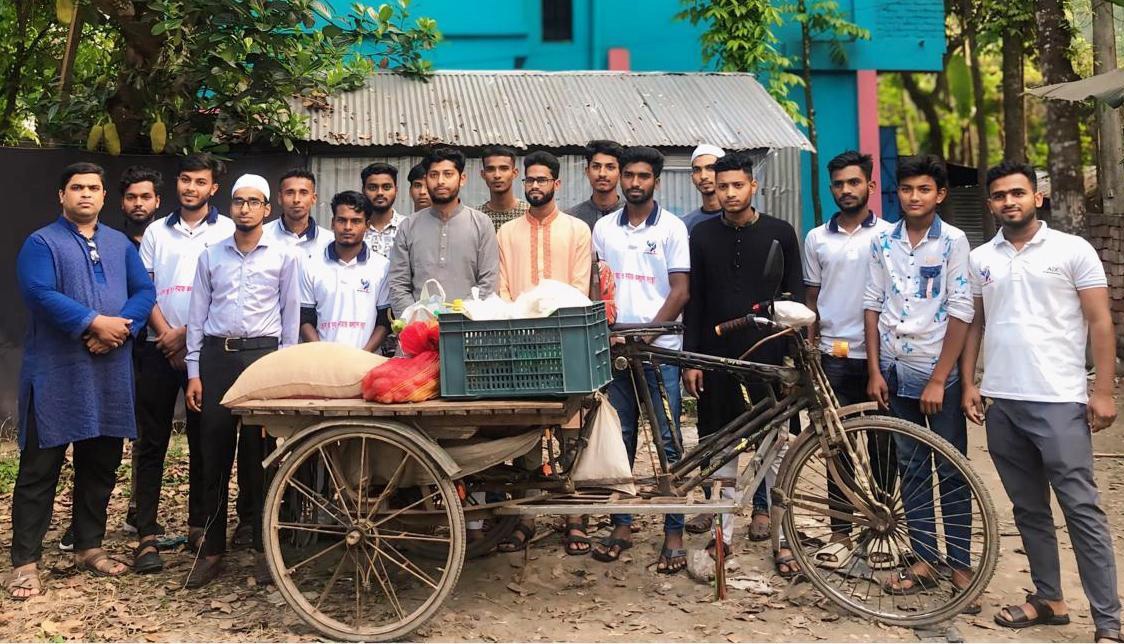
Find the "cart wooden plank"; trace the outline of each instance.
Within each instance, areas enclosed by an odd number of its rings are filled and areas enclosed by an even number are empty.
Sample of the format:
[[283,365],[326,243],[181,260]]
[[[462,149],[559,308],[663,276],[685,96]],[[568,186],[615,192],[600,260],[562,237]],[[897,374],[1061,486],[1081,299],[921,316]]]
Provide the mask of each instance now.
[[442,420],[446,423],[501,424],[554,424],[565,422],[577,412],[585,396],[571,396],[566,398],[535,400],[486,400],[466,401],[434,400],[417,403],[383,404],[368,402],[361,399],[300,399],[250,400],[230,406],[234,414],[248,416],[292,415],[334,417],[345,415],[349,417],[420,417],[430,421]]

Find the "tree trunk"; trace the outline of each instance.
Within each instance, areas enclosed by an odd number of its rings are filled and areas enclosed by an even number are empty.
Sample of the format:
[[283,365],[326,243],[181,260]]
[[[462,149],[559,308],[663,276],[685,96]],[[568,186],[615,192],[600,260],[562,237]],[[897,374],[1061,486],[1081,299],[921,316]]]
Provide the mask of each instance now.
[[990,154],[987,127],[988,120],[985,104],[985,93],[976,38],[976,16],[973,10],[971,0],[961,0],[962,16],[965,38],[965,45],[968,49],[971,81],[973,91],[974,115],[976,130],[976,152],[977,182],[980,199],[978,210],[981,214],[984,236],[991,237],[995,232],[995,223],[990,211],[986,206],[987,196],[986,176],[990,160]]
[[[811,61],[811,38],[808,20],[804,20],[801,24],[802,58],[802,75],[804,82],[804,92],[808,124],[808,139],[813,149],[811,153],[811,195],[815,226],[820,226],[823,222],[822,207],[820,193],[820,181],[818,145],[818,137],[816,125],[816,115],[813,100]],[[797,11],[801,14],[806,14],[805,0],[799,0]]]
[[[1097,140],[1097,179],[1102,202],[1102,213],[1118,215],[1124,211],[1124,179],[1121,162],[1124,157],[1124,146],[1122,142],[1122,126],[1119,110],[1097,100],[1096,110],[1098,135]],[[1094,74],[1106,73],[1117,68],[1114,26],[1113,5],[1108,0],[1093,0],[1094,19],[1093,24]]]
[[[928,137],[928,153],[944,156],[944,143],[940,117],[933,96],[920,88],[912,73],[902,71],[901,76],[903,86],[913,103],[921,112],[929,126]],[[914,150],[914,153],[919,153],[919,150]]]
[[1008,161],[1026,162],[1026,135],[1024,81],[1024,42],[1022,34],[1008,34],[1003,37],[1002,50],[1003,129],[1004,137],[1004,156]]
[[115,93],[106,101],[106,108],[116,126],[123,150],[134,150],[147,147],[142,137],[145,133],[146,110],[151,106],[146,104],[147,98],[142,88],[130,81],[135,77],[146,78],[152,73],[158,62],[164,40],[161,36],[153,36],[151,21],[145,21],[146,4],[137,2],[121,2],[117,0],[94,0],[94,4],[104,13],[113,17],[113,21],[118,25],[124,45],[124,57],[117,80]]
[[[1064,231],[1082,235],[1085,231],[1085,208],[1077,104],[1059,100],[1047,100],[1045,131],[1051,187],[1051,218],[1054,226]],[[1072,34],[1061,0],[1037,0],[1035,12],[1039,58],[1044,84],[1067,82],[1077,79],[1068,55]]]

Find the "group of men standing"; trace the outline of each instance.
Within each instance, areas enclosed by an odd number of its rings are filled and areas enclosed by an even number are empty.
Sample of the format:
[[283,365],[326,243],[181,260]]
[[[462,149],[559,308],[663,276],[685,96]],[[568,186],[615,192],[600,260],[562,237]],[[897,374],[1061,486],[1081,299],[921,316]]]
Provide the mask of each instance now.
[[[68,166],[58,185],[62,216],[29,237],[18,258],[19,281],[32,316],[21,380],[20,469],[13,500],[12,597],[23,599],[41,592],[37,568],[65,450],[74,446],[73,548],[79,566],[101,576],[125,571],[100,548],[123,439],[134,438],[134,505],[125,522],[139,534],[135,571],[160,571],[158,502],[176,399],[184,391],[189,451],[188,545],[200,554],[185,583],[191,588],[207,584],[220,573],[227,544],[227,489],[236,453],[240,480],[235,543],[262,549],[263,457],[271,445],[259,428],[242,428],[218,401],[247,365],[280,347],[319,339],[393,354],[390,318],[416,302],[427,280],[438,279],[449,299],[496,294],[511,301],[548,278],[567,283],[589,296],[599,260],[612,268],[618,322],[684,322],[686,333],[653,339],[658,346],[736,358],[761,338],[753,333],[720,337],[712,329],[778,294],[766,292],[765,259],[776,244],[785,258],[781,290],[815,309],[824,369],[842,404],[874,400],[892,415],[926,425],[964,452],[968,417],[982,421],[981,395],[993,400],[987,411],[989,447],[1013,503],[1037,590],[1024,605],[1005,608],[996,621],[1015,627],[1066,619],[1048,493],[1052,485],[1067,517],[1100,636],[1120,638],[1111,536],[1093,483],[1090,435],[1113,421],[1114,343],[1104,271],[1087,241],[1050,229],[1035,216],[1041,200],[1032,168],[1006,162],[989,171],[989,207],[1003,228],[995,238],[971,252],[965,235],[937,215],[948,192],[947,170],[939,157],[904,158],[896,172],[903,219],[889,225],[869,207],[875,187],[870,156],[845,151],[827,164],[837,213],[800,243],[792,225],[756,210],[753,158],[702,144],[692,153],[692,178],[702,197],[701,208],[681,218],[656,201],[665,157],[654,148],[591,140],[584,154],[591,198],[562,210],[556,201],[561,163],[546,151],[519,158],[511,148],[489,147],[481,156],[490,199],[474,209],[461,202],[467,157],[454,148],[437,148],[407,174],[414,214],[397,212],[398,169],[380,162],[363,169],[359,191],[342,191],[331,199],[331,231],[315,224],[316,178],[303,168],[286,172],[276,188],[282,215],[270,223],[272,187],[259,175],[244,175],[233,183],[230,218],[210,205],[223,177],[222,163],[204,154],[184,157],[175,181],[179,207],[157,220],[161,179],[154,171],[133,167],[122,176],[123,232],[98,224],[105,195],[105,173],[92,163]],[[723,374],[663,365],[635,384],[629,371],[616,374],[608,389],[630,460],[635,458],[640,410],[636,387],[668,391],[672,414],[659,423],[668,462],[678,460],[680,387],[699,399],[699,436],[717,431],[764,394]],[[969,584],[973,570],[966,550],[949,547],[942,560],[932,541],[934,508],[909,505],[914,491],[933,488],[931,470],[901,444],[870,443],[870,459],[886,490],[900,477],[914,556],[883,590],[905,596],[932,586],[938,565],[948,563],[956,586]],[[613,515],[611,535],[592,545],[582,516],[566,518],[565,552],[615,562],[632,544],[631,516]],[[687,566],[683,531],[711,532],[710,518],[667,515],[657,572],[673,574]],[[959,516],[968,503],[964,486],[942,473],[938,487],[943,517]],[[840,558],[852,550],[850,522],[833,519],[833,537],[816,559]],[[767,486],[756,491],[750,537],[762,541],[771,535]],[[784,540],[775,555],[776,572],[788,578],[800,572]],[[1091,398],[1085,393],[1086,334],[1090,332],[1097,378]],[[730,548],[734,523],[726,516],[707,549]],[[535,533],[528,521],[499,548],[524,549]],[[752,359],[779,364],[782,348],[765,344]],[[945,526],[949,543],[966,541],[964,522]],[[981,344],[985,355],[982,388],[973,381]],[[521,173],[525,201],[515,195]]]

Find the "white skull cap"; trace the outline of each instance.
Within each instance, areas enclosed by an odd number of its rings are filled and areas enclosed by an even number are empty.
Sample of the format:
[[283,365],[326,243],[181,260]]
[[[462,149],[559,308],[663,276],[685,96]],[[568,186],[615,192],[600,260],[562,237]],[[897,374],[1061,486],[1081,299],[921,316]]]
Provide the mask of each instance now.
[[232,197],[239,189],[246,188],[251,188],[259,191],[263,194],[266,201],[270,200],[270,190],[268,182],[264,177],[254,174],[244,174],[235,182],[232,188]]
[[721,158],[725,156],[725,152],[719,147],[711,144],[704,143],[697,146],[691,154],[691,161],[693,162],[697,157],[705,155],[712,155]]

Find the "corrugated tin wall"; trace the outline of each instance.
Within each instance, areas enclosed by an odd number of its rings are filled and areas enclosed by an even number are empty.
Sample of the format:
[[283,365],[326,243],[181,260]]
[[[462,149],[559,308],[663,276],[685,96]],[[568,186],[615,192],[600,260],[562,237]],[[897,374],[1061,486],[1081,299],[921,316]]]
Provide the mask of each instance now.
[[[360,189],[360,171],[371,162],[386,162],[399,168],[399,194],[396,205],[401,213],[411,210],[405,178],[410,168],[422,159],[418,156],[386,156],[357,157],[313,156],[308,165],[317,178],[319,202],[315,215],[318,222],[326,226],[330,223],[329,201],[335,193],[350,189]],[[768,153],[755,173],[760,185],[756,206],[760,210],[788,221],[800,232],[800,152],[796,149],[782,149]],[[700,199],[690,179],[689,155],[671,154],[667,156],[657,199],[664,207],[681,216],[699,207]],[[584,173],[585,161],[581,156],[567,155],[560,157],[562,186],[556,198],[563,207],[587,199],[591,193]],[[488,190],[480,177],[481,159],[469,159],[466,170],[468,179],[462,193],[462,201],[474,207],[488,200]],[[523,189],[519,184],[516,188],[520,193]]]

